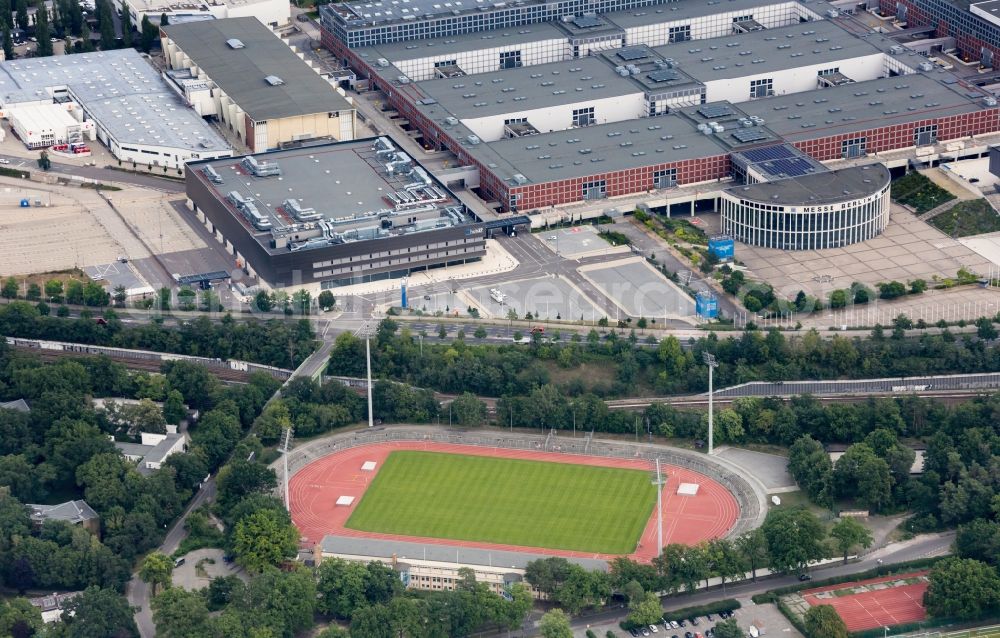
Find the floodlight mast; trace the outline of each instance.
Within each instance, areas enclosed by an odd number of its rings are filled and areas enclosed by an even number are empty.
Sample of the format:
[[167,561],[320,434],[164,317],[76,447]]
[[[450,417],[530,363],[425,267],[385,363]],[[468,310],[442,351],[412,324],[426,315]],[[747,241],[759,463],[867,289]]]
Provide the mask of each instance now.
[[286,428],[282,434],[282,440],[280,448],[283,456],[283,488],[284,503],[286,510],[290,511],[289,496],[288,467],[287,457],[292,437],[292,428]]
[[667,480],[661,474],[660,458],[656,458],[656,475],[652,483],[656,486],[657,492],[657,556],[662,556],[663,545],[662,490]]
[[703,359],[708,368],[709,391],[708,396],[709,401],[708,422],[708,453],[710,456],[714,454],[714,422],[713,385],[713,371],[718,365],[715,355],[711,353],[703,352]]
[[370,341],[370,331],[367,322],[364,327],[365,334],[366,348],[367,378],[367,396],[368,418],[368,428],[373,427],[373,396],[372,381],[371,364]]

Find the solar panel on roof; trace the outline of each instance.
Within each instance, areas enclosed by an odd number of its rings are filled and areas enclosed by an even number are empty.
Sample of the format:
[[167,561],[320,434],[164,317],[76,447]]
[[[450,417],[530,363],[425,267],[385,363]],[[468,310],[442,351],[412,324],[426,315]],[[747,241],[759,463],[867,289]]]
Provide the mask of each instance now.
[[796,157],[772,160],[761,165],[770,175],[785,175],[791,177],[807,175],[815,171],[815,167],[808,161],[804,159]]
[[677,72],[671,69],[661,69],[659,70],[653,71],[647,74],[647,78],[654,82],[663,82],[672,81],[678,79],[679,75]]
[[732,134],[739,142],[744,143],[768,139],[768,135],[758,129],[752,128],[742,128],[734,131]]
[[639,47],[630,47],[621,49],[618,54],[623,60],[630,61],[641,59],[648,57],[647,51]]
[[706,118],[713,119],[733,115],[733,111],[727,105],[719,104],[709,105],[700,107],[697,112]]
[[795,157],[796,155],[794,151],[783,144],[769,146],[743,151],[740,154],[751,163],[755,163],[772,160]]
[[595,16],[578,16],[573,18],[573,23],[579,28],[591,28],[601,26],[603,23]]

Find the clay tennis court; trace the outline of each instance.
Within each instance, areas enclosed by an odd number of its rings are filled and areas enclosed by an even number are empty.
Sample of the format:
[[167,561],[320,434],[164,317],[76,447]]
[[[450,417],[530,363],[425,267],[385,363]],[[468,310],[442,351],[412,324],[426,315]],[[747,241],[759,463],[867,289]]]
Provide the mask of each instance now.
[[[607,559],[613,556],[563,550],[375,533],[349,529],[344,525],[389,453],[396,450],[414,450],[609,467],[651,471],[650,461],[610,458],[413,441],[364,445],[338,452],[314,461],[300,470],[289,481],[290,514],[306,543],[318,543],[326,534],[396,540],[433,544],[578,557]],[[739,515],[739,508],[734,496],[719,483],[699,473],[676,466],[663,466],[667,481],[663,488],[663,526],[664,544],[675,543],[693,544],[725,535],[735,524]],[[637,547],[629,556],[634,559],[648,562],[657,554],[657,531],[655,508],[644,529]],[[697,483],[700,487],[695,496],[682,496],[675,494],[680,483]],[[337,505],[338,499],[346,501],[345,497],[354,497],[351,505]],[[375,470],[362,470],[362,465],[374,462]]]
[[[928,586],[927,571],[922,571],[836,585],[804,591],[801,597],[812,606],[825,605],[833,606],[845,623],[849,631],[853,632],[920,621],[926,618],[926,611],[923,605],[923,596]],[[895,585],[903,580],[920,579],[917,583]],[[857,593],[845,593],[858,588],[868,590]]]

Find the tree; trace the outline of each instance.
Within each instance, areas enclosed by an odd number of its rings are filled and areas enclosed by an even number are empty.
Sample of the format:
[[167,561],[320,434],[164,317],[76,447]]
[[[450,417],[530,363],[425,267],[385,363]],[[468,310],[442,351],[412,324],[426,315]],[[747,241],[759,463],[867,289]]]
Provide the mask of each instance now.
[[743,631],[739,626],[735,618],[730,618],[716,623],[714,630],[714,634],[715,638],[745,638],[745,635]]
[[100,41],[100,45],[101,49],[106,51],[116,48],[116,37],[113,19],[114,9],[110,0],[98,0],[97,5],[97,14],[99,23]]
[[58,280],[47,280],[44,286],[45,295],[50,303],[61,303],[63,298],[64,288],[62,281]]
[[36,635],[40,636],[45,635],[43,631],[44,625],[40,609],[32,605],[24,598],[14,598],[8,602],[0,601],[0,635],[15,638],[29,638]]
[[124,285],[119,285],[114,288],[114,293],[112,297],[116,306],[119,307],[124,307],[125,303],[127,299],[127,290]]
[[756,581],[756,569],[764,564],[767,560],[767,542],[760,527],[746,532],[736,539],[737,546],[745,558],[751,570],[752,580]]
[[486,419],[486,405],[471,393],[466,392],[454,399],[451,405],[451,410],[455,421],[459,424],[464,426],[477,427],[482,425]]
[[27,31],[29,23],[29,19],[27,11],[28,0],[16,0],[16,11],[15,22],[18,28],[19,28],[23,31]]
[[153,620],[156,626],[156,636],[166,638],[212,638],[213,634],[209,624],[209,611],[204,597],[194,592],[190,592],[178,587],[166,590],[152,599]]
[[655,593],[649,592],[636,601],[629,601],[630,612],[627,617],[626,622],[634,626],[646,626],[658,623],[661,619],[663,615],[663,609],[659,598]]
[[36,10],[36,14],[35,32],[37,40],[37,56],[42,57],[53,55],[53,48],[51,40],[48,11],[44,3],[40,3]]
[[270,312],[274,306],[274,299],[272,295],[265,290],[261,290],[255,295],[253,305],[255,308],[261,312]]
[[266,566],[275,566],[296,555],[300,535],[296,527],[288,523],[272,510],[262,510],[254,513],[237,523],[233,533],[233,548],[236,555],[237,562],[251,572],[261,572]]
[[311,295],[308,290],[301,289],[292,294],[290,299],[291,305],[295,314],[306,315],[310,313],[312,302]]
[[970,620],[982,617],[1000,607],[1000,577],[992,567],[978,560],[951,557],[937,563],[930,573],[930,582],[924,597],[924,605],[931,616]]
[[328,290],[322,290],[317,299],[318,306],[324,311],[330,311],[335,305],[336,300],[332,292]]
[[69,638],[138,638],[139,634],[134,619],[134,612],[124,597],[113,590],[90,586],[66,604],[61,619]]
[[187,412],[183,402],[183,396],[176,390],[170,390],[163,405],[163,417],[167,423],[176,425],[186,418]]
[[543,615],[539,623],[539,629],[540,633],[543,638],[572,638],[573,634],[568,617],[561,609],[555,608]]
[[358,609],[375,605],[388,603],[401,589],[401,584],[391,569],[377,562],[365,564],[333,558],[324,560],[318,570],[317,591],[319,595],[316,608],[322,613],[345,619],[350,619]]
[[5,60],[11,60],[16,59],[13,42],[9,26],[3,29],[3,48]]
[[824,553],[822,543],[826,533],[819,521],[809,510],[801,507],[783,507],[770,510],[762,527],[763,533],[766,540],[772,569],[781,572],[804,569],[810,561],[822,558]]
[[133,26],[131,20],[131,15],[129,11],[129,7],[126,2],[123,0],[121,2],[121,18],[122,28],[123,46],[129,49],[132,45],[132,30]]
[[149,20],[148,14],[144,14],[140,24],[140,48],[145,53],[149,53],[157,36],[158,30]]
[[274,470],[262,464],[242,459],[238,459],[223,467],[218,473],[217,482],[218,503],[225,509],[229,509],[244,497],[253,494],[265,494],[274,490],[277,485],[277,477]]
[[166,13],[161,13],[160,20],[160,26],[168,26],[169,24],[169,19]]
[[810,607],[804,617],[806,635],[810,638],[848,638],[849,634],[846,625],[834,607],[830,605],[819,605]]
[[152,593],[155,597],[158,587],[168,588],[171,583],[173,564],[172,560],[167,556],[159,552],[153,552],[145,558],[139,571],[140,578],[145,582],[151,586]]
[[831,529],[829,533],[831,537],[835,539],[839,551],[842,553],[845,565],[847,563],[849,551],[852,547],[859,546],[866,549],[871,546],[873,539],[871,532],[862,524],[852,517],[844,517],[839,520]]
[[87,21],[83,21],[81,29],[81,52],[94,52],[94,45],[89,24]]
[[8,277],[3,283],[0,289],[0,296],[9,299],[15,299],[17,296],[19,287],[17,281],[12,277]]

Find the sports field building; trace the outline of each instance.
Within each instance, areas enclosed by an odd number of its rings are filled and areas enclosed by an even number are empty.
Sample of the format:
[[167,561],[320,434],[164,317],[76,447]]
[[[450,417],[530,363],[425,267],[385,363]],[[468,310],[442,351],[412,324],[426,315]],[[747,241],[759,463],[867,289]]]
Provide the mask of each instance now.
[[[513,584],[520,583],[527,587],[535,598],[545,598],[543,594],[524,580],[525,570],[529,562],[542,556],[519,552],[501,551],[414,542],[331,535],[325,535],[317,549],[318,559],[334,557],[349,561],[366,563],[377,561],[394,568],[406,588],[432,591],[453,590],[461,580],[459,569],[467,567],[473,570],[477,582],[486,584],[495,594],[504,595]],[[580,565],[586,569],[608,571],[607,561],[571,557],[566,560]]]
[[253,17],[190,22],[161,28],[161,43],[168,69],[164,76],[181,96],[202,116],[214,116],[227,125],[254,153],[275,149],[290,144],[318,138],[347,141],[355,138],[355,108],[342,90],[320,75],[319,71],[285,43],[269,28]]
[[[645,0],[620,0],[589,3],[491,2],[476,0],[378,0],[368,3],[342,3],[320,7],[324,44],[386,96],[385,103],[427,148],[448,149],[472,176],[464,181],[500,211],[528,213],[563,204],[647,193],[663,202],[682,188],[692,192],[690,209],[720,210],[724,199],[742,208],[776,214],[751,222],[744,237],[790,248],[849,243],[882,231],[889,210],[880,168],[861,178],[853,171],[833,171],[821,180],[813,176],[828,169],[822,162],[847,159],[853,164],[876,163],[888,152],[920,148],[922,158],[931,162],[947,144],[969,157],[987,152],[978,137],[1000,132],[1000,111],[993,96],[933,64],[915,50],[869,29],[824,1],[696,0],[656,3]],[[738,188],[762,181],[787,184],[753,190],[754,198],[741,197]],[[859,212],[837,217],[813,216],[818,206]],[[820,201],[801,198],[822,182]]]
[[316,145],[190,165],[185,182],[189,206],[234,256],[236,264],[271,288],[299,287],[315,290],[403,276],[411,272],[480,260],[485,253],[486,225],[470,215],[450,190],[436,180],[418,161],[400,150],[388,137]]
[[[123,163],[168,169],[181,169],[187,161],[231,156],[232,150],[228,143],[167,86],[150,64],[134,48],[61,56],[11,60],[0,63],[0,105],[6,115],[13,113],[12,123],[15,133],[28,121],[29,127],[21,140],[31,148],[52,146],[64,135],[68,141],[97,138]],[[36,135],[36,128],[46,131]],[[72,124],[68,118],[76,120],[78,125]]]

